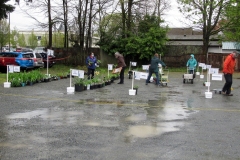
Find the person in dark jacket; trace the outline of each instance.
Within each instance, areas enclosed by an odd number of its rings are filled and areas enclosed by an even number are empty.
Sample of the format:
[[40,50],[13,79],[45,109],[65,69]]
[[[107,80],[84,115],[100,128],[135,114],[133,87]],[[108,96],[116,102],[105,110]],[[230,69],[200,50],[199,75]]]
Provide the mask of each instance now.
[[123,55],[122,55],[118,52],[115,53],[115,57],[117,60],[117,68],[121,67],[122,68],[120,74],[120,82],[117,84],[124,84],[124,73],[126,65],[125,62]]
[[146,84],[147,86],[150,81],[150,79],[153,73],[155,73],[156,77],[156,85],[160,85],[159,80],[159,67],[158,67],[160,63],[163,67],[166,67],[165,63],[163,62],[159,59],[159,56],[156,52],[154,56],[151,60],[151,63],[149,67],[149,72],[146,82]]
[[94,53],[91,53],[86,59],[86,63],[88,70],[88,74],[87,72],[88,78],[89,79],[90,79],[90,75],[91,75],[91,79],[95,78],[94,77],[94,74],[97,62],[97,60],[94,56]]

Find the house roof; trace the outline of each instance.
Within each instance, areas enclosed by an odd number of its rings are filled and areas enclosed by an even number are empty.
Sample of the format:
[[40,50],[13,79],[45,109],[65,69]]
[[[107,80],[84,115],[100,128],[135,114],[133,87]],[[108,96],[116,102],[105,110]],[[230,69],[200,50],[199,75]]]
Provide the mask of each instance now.
[[222,42],[222,49],[229,50],[240,50],[240,43],[238,42]]

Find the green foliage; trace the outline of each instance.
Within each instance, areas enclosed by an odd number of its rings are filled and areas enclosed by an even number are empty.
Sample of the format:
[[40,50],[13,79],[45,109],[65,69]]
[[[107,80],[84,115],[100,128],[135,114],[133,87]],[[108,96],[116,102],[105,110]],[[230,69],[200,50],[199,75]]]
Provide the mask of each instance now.
[[[240,5],[238,1],[236,0],[233,0],[229,1],[233,4],[227,6],[225,10],[224,14],[226,18],[226,19],[221,21],[220,24],[221,26],[225,26],[225,28],[223,32],[224,33],[223,40],[234,41],[239,42],[240,40],[240,23],[239,19],[240,13]],[[227,27],[226,25],[227,23]]]
[[6,20],[1,20],[0,23],[0,47],[2,47],[9,43],[9,25]]
[[83,78],[75,77],[74,80],[74,84],[79,85],[84,85],[84,83],[85,79]]
[[19,37],[18,41],[18,45],[22,47],[25,47],[26,45],[25,37],[22,33]]
[[[63,47],[64,47],[64,34],[59,32],[55,33],[54,31],[53,36],[53,40],[52,38],[53,44],[53,46],[58,48]],[[46,41],[44,45],[47,46],[46,43]]]
[[13,28],[15,29],[11,31],[11,41],[10,41],[12,46],[16,48],[18,43],[19,36],[19,32],[18,32],[17,28]]
[[40,46],[47,46],[48,44],[48,35],[46,34],[41,37]]
[[34,33],[33,30],[28,38],[28,46],[32,48],[34,48],[38,46],[38,42],[37,37]]
[[[101,32],[101,36],[100,40],[98,44],[104,52],[111,54],[113,54],[117,51],[124,54],[124,55],[128,55],[134,57],[138,57],[139,59],[150,58],[154,53],[158,53],[162,55],[164,54],[165,46],[167,39],[166,35],[167,31],[167,28],[165,28],[159,27],[159,22],[161,22],[158,17],[146,15],[144,18],[139,20],[139,26],[134,28],[136,28],[133,33],[129,32],[127,37],[126,38],[116,33],[121,33],[121,27],[116,25],[108,26],[107,30]],[[105,24],[105,22],[102,23]]]
[[11,0],[1,0],[0,3],[0,20],[8,18],[8,13],[10,13],[14,11],[15,7],[9,4],[6,3]]

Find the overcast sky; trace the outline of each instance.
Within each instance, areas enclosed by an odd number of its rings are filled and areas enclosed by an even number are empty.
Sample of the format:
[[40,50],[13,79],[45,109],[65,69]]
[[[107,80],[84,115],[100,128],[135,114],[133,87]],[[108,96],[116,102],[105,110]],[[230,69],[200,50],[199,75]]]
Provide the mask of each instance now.
[[[21,31],[24,30],[29,30],[36,29],[35,24],[37,23],[32,19],[30,18],[22,12],[18,5],[15,5],[15,8],[16,7],[14,12],[10,14],[10,25],[12,30],[14,27],[18,27],[16,28]],[[184,20],[181,15],[183,15],[178,11],[177,7],[177,3],[176,0],[170,0],[171,2],[171,8],[166,14],[164,17],[165,20],[167,24],[171,27],[182,27],[186,26],[180,21],[183,21]],[[14,5],[15,1],[16,0],[10,0],[10,4]],[[22,6],[26,3],[22,0],[20,5]]]

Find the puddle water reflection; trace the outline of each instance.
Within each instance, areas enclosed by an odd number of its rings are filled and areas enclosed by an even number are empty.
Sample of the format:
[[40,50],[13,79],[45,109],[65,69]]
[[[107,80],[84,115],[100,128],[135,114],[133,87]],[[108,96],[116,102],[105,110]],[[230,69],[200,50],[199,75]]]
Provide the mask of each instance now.
[[[27,112],[23,113],[16,113],[8,115],[7,117],[13,125],[21,125],[28,124],[29,120],[34,118],[38,118],[47,121],[44,125],[58,126],[69,125],[77,125],[77,127],[87,126],[92,127],[102,127],[103,131],[105,127],[117,127],[121,130],[124,130],[120,134],[124,133],[125,138],[129,140],[134,137],[141,138],[151,137],[160,135],[164,133],[178,131],[186,124],[185,120],[190,114],[186,108],[187,104],[182,101],[174,102],[169,102],[165,96],[159,100],[152,100],[147,103],[136,102],[126,101],[117,101],[94,99],[83,100],[79,103],[77,103],[78,107],[67,110],[59,107],[49,108],[45,108]],[[38,121],[37,123],[42,123]],[[125,107],[118,107],[123,106]]]
[[144,109],[147,112],[144,114],[134,114],[126,118],[126,121],[139,122],[135,125],[130,125],[125,135],[128,140],[132,138],[131,137],[143,138],[155,136],[163,134],[163,133],[179,131],[181,127],[182,127],[187,123],[183,120],[188,118],[189,114],[188,110],[184,109],[184,106],[182,102],[178,102],[170,103],[172,102],[167,102],[165,98],[162,100],[149,101],[149,106]]

